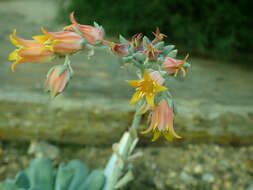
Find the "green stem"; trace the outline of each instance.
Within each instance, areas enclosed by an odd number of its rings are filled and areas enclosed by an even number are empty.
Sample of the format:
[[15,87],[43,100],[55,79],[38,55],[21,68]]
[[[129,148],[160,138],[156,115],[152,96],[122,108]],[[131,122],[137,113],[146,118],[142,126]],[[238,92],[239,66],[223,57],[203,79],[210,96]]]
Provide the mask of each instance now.
[[[106,182],[104,187],[103,190],[114,190],[114,188],[118,181],[124,167],[125,162],[133,149],[133,147],[135,144],[135,140],[136,138],[134,134],[137,134],[137,130],[141,119],[141,115],[138,115],[135,113],[132,124],[130,128],[130,132],[125,132],[122,137],[119,143],[118,144],[118,152],[116,153],[114,152],[111,157],[106,166],[104,173],[106,177]],[[123,159],[123,164],[122,162]]]

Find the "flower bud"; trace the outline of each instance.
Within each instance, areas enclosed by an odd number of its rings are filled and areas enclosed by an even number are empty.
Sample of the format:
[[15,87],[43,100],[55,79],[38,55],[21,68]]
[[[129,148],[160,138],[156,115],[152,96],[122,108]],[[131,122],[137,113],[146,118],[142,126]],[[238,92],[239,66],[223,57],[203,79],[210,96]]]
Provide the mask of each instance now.
[[45,83],[46,90],[51,92],[51,97],[53,98],[55,97],[62,92],[67,85],[73,74],[72,70],[66,65],[57,65],[59,66],[52,67],[49,71],[47,75],[47,79]]

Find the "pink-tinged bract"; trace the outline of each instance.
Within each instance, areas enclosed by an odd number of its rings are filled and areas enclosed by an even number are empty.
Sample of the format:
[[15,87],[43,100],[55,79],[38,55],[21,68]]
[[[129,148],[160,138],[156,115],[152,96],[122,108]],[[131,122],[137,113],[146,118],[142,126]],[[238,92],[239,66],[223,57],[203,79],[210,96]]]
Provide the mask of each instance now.
[[103,43],[109,46],[112,52],[116,55],[120,57],[126,56],[130,53],[128,51],[128,46],[127,44],[123,44],[111,42],[110,41],[102,40]]
[[45,85],[48,91],[51,91],[51,97],[54,98],[54,97],[62,92],[66,86],[69,80],[70,76],[69,76],[70,74],[68,70],[66,69],[62,71],[59,71],[63,68],[60,68],[65,66],[55,66],[52,71],[49,71]]
[[189,55],[187,53],[187,56],[182,60],[180,60],[174,59],[170,57],[166,57],[163,63],[162,64],[162,68],[170,74],[174,74],[176,76],[179,71],[182,71],[183,72],[183,76],[187,75],[186,74],[186,72],[184,68],[183,67],[183,66],[187,59]]
[[149,72],[150,77],[160,85],[162,85],[163,84],[165,80],[158,71],[154,71],[150,73]]

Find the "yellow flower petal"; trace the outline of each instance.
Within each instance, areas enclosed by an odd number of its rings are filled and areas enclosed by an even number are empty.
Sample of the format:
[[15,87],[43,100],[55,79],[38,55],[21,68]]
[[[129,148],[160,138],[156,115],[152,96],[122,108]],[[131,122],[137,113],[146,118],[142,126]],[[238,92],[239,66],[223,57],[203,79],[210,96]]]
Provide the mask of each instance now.
[[43,44],[49,39],[49,37],[45,35],[36,35],[38,36],[33,36],[33,39],[37,41],[38,42],[39,42]]
[[175,137],[179,139],[182,138],[181,136],[177,135],[175,131],[173,130],[175,129],[171,130],[173,129],[169,129],[170,133]]
[[159,85],[157,85],[156,90],[156,92],[159,92],[167,90],[167,88],[163,86]]
[[12,51],[9,55],[8,60],[12,60],[10,61],[14,60],[17,60],[21,58],[18,54],[19,50],[15,49],[17,50]]
[[160,137],[161,133],[160,131],[156,130],[155,129],[153,137],[152,142],[154,142]]
[[171,136],[169,131],[164,131],[163,134],[166,139],[171,142],[173,141],[173,138]]
[[133,80],[131,81],[127,81],[129,85],[130,85],[135,88],[138,88],[139,86],[139,81],[141,80]]
[[154,107],[154,94],[146,94],[146,100],[148,104],[152,107]]
[[14,34],[12,34],[9,36],[11,43],[17,47],[22,47],[22,44],[21,46],[15,38],[14,39],[15,33],[15,29],[13,33]]
[[[150,125],[150,127],[144,131],[141,131],[140,134],[145,134],[143,135],[150,133],[148,132],[152,132],[150,131],[154,128],[153,125]],[[156,125],[156,124],[155,123],[155,125]]]
[[144,71],[143,75],[143,79],[146,80],[152,80],[147,71]]
[[143,98],[144,94],[141,93],[143,92],[137,91],[136,91],[134,95],[133,95],[131,100],[130,103],[132,105],[136,103]]
[[13,73],[15,71],[15,67],[16,65],[21,63],[22,61],[22,59],[19,59],[11,65],[11,69]]

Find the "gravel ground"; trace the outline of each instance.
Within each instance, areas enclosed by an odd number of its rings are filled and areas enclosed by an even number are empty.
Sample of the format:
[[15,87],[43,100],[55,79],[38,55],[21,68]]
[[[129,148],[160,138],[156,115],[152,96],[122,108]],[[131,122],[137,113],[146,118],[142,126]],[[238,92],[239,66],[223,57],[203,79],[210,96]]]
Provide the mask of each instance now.
[[[141,147],[136,149],[136,152],[143,152],[143,158],[137,158],[129,163],[134,166],[135,180],[122,189],[127,190],[133,190],[141,189],[152,190],[156,189],[161,190],[220,190],[239,190],[250,189],[249,187],[253,182],[253,146],[242,147],[222,146],[209,144],[193,145],[194,144],[175,146],[170,144],[162,147]],[[0,181],[6,178],[13,178],[18,171],[28,166],[30,160],[33,156],[27,154],[28,144],[2,142],[0,147]],[[75,158],[81,159],[84,162],[91,168],[103,168],[111,153],[111,149],[103,147],[88,147],[65,145],[59,145],[60,156],[54,160],[54,165],[56,166],[63,161],[65,162]]]

